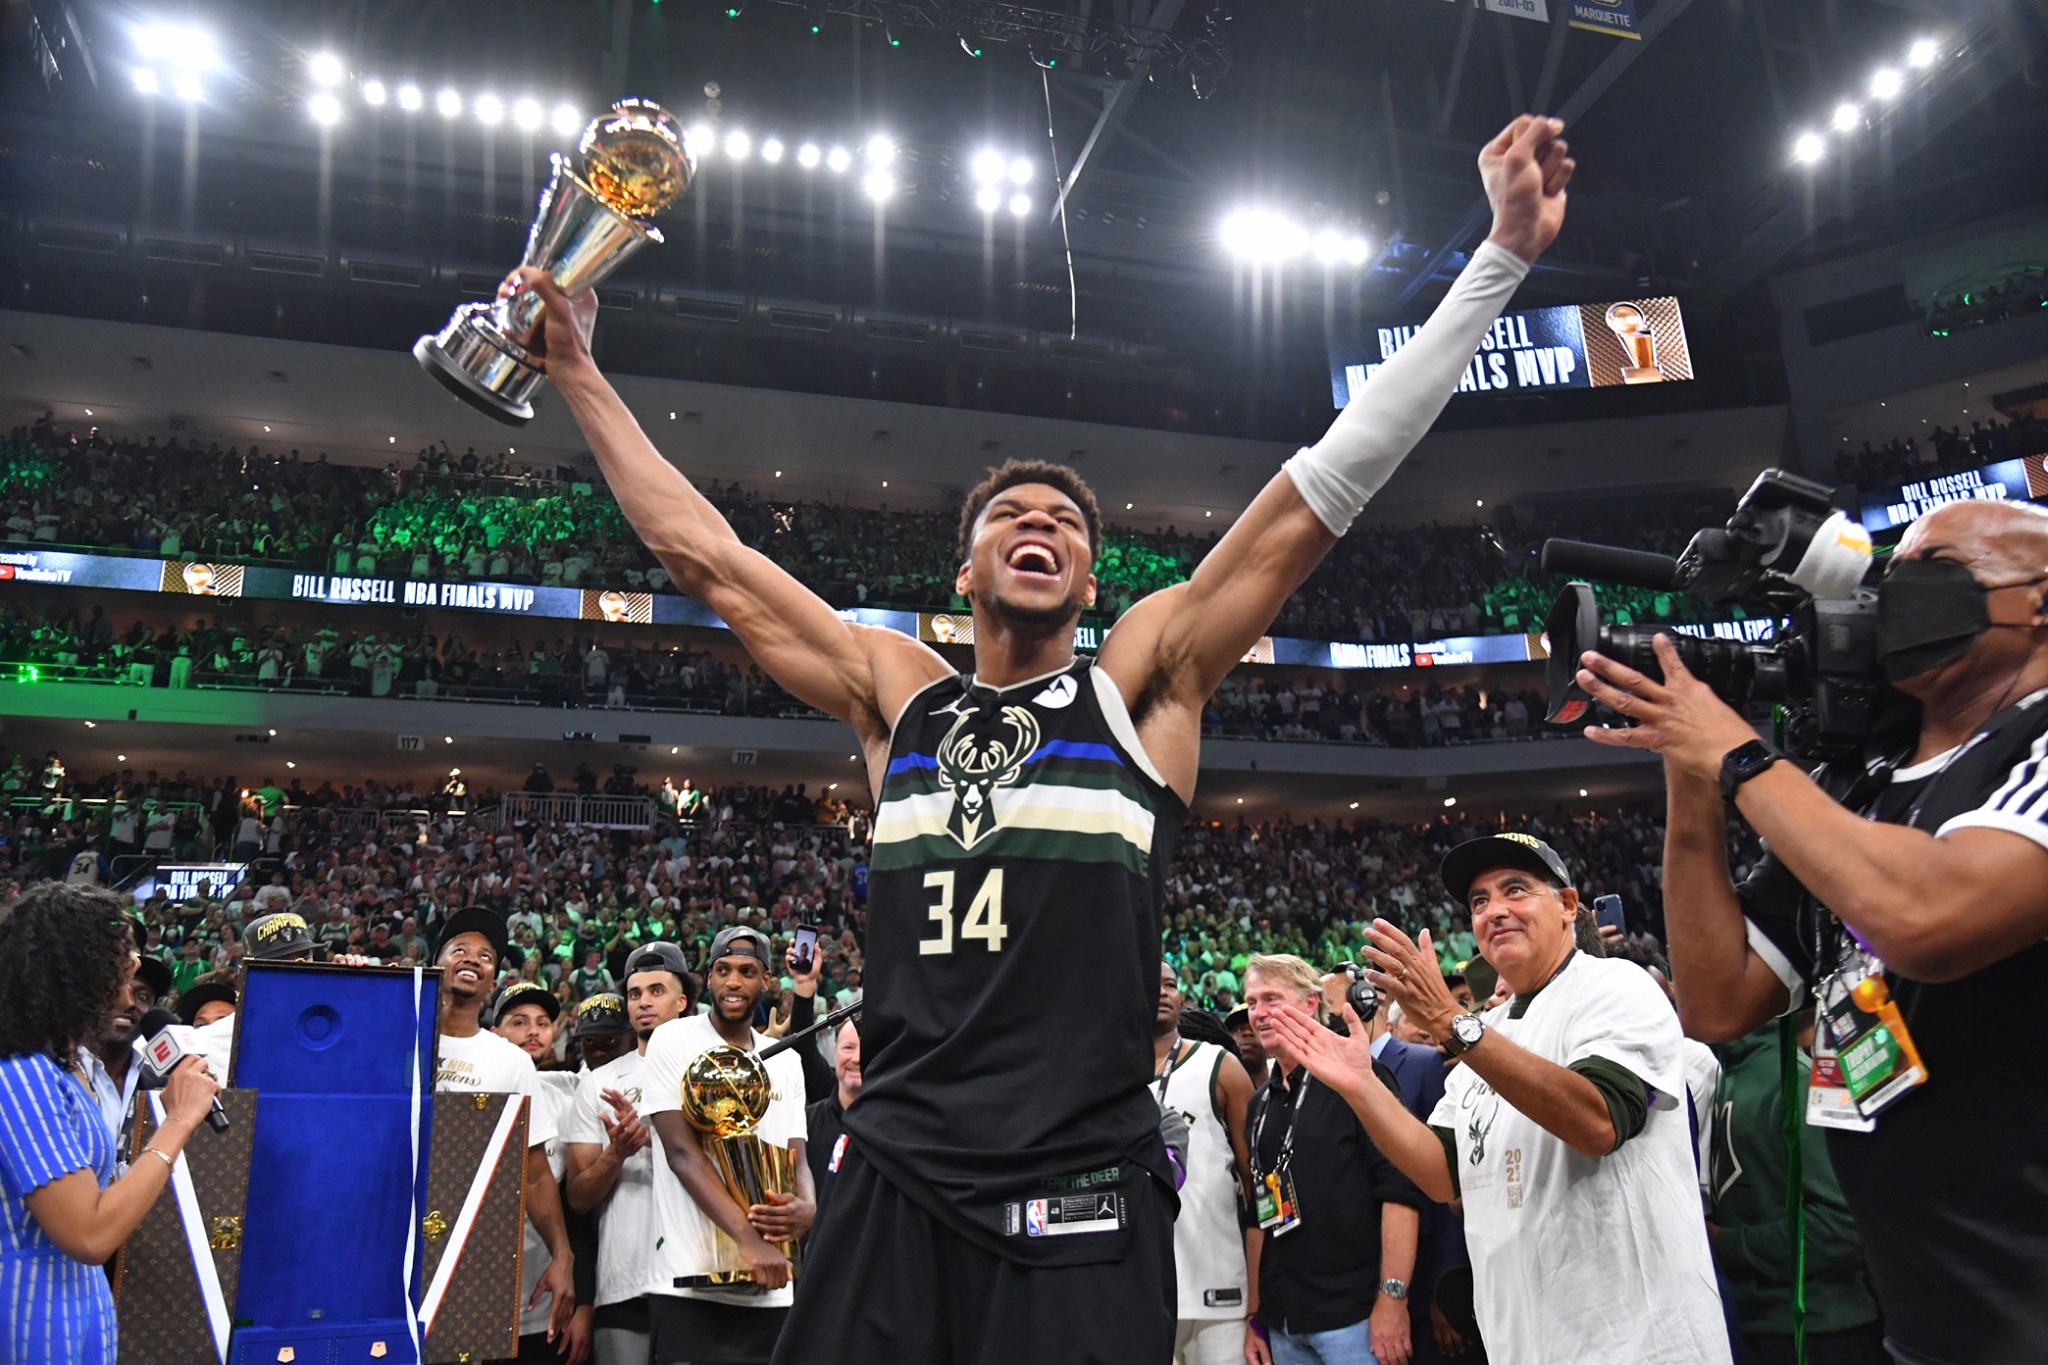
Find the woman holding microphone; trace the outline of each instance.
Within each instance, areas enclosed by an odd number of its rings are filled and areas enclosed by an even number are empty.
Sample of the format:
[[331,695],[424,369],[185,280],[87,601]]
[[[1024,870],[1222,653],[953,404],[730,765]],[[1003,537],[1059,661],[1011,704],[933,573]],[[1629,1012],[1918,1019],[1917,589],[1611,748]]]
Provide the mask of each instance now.
[[100,1268],[122,1247],[164,1188],[183,1144],[205,1117],[218,1086],[199,1058],[188,1058],[175,1070],[163,1092],[166,1121],[127,1173],[116,1180],[114,1142],[77,1058],[127,996],[136,958],[122,898],[95,888],[44,882],[0,909],[0,1365],[45,1365],[49,1362],[112,1365],[116,1358],[116,1320],[107,1278]]

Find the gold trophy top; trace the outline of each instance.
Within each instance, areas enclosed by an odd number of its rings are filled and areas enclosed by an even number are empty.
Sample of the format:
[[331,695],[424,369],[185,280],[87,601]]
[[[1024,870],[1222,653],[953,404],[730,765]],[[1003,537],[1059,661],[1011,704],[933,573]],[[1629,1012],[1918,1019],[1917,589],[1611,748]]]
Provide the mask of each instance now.
[[682,129],[671,115],[651,101],[627,97],[585,126],[576,148],[581,177],[607,206],[628,217],[643,218],[664,212],[688,190],[696,172],[696,162],[690,152]]
[[680,1100],[684,1115],[697,1130],[713,1138],[734,1138],[751,1134],[765,1115],[772,1097],[772,1087],[765,1064],[752,1053],[723,1044],[705,1051],[690,1062],[683,1077]]

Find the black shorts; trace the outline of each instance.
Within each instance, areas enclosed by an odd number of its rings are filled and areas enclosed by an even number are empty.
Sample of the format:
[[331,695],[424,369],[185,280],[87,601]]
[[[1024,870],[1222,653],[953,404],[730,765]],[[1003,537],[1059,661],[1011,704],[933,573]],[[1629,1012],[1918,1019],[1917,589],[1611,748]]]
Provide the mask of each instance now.
[[1143,1365],[1172,1359],[1177,1304],[1170,1200],[1147,1177],[1126,1188],[1131,1238],[1121,1260],[1066,1267],[1026,1267],[1004,1259],[936,1219],[877,1173],[852,1147],[836,1177],[831,1212],[807,1246],[791,1312],[774,1357],[776,1365],[905,1365]]
[[651,1356],[656,1365],[765,1365],[776,1348],[776,1341],[790,1310],[785,1308],[757,1308],[665,1294],[648,1295]]

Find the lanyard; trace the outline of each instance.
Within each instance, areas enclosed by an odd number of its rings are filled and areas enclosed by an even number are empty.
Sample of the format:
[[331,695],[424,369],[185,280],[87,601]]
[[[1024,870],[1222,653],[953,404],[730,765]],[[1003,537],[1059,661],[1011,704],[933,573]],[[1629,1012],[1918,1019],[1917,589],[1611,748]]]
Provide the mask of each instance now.
[[1182,1041],[1163,1067],[1156,1075],[1156,1090],[1159,1103],[1164,1106],[1167,1088],[1173,1075],[1195,1052],[1197,1045]]
[[[1288,1117],[1288,1125],[1284,1133],[1274,1169],[1283,1170],[1289,1166],[1298,1115],[1313,1080],[1304,1068],[1301,1072],[1300,1088],[1296,1093]],[[1271,1097],[1276,1087],[1284,1088],[1284,1073],[1276,1072],[1274,1080],[1269,1082],[1252,1135],[1249,1154],[1250,1163],[1257,1173],[1260,1161],[1259,1150],[1265,1124],[1271,1109]]]

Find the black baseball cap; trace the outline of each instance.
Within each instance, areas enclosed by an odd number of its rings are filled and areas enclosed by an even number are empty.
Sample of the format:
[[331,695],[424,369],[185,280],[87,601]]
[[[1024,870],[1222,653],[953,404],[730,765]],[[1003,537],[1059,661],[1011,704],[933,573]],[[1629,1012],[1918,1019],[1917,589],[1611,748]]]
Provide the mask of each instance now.
[[669,941],[655,941],[643,945],[633,951],[626,959],[621,980],[629,981],[634,974],[644,971],[670,971],[682,982],[687,993],[690,978],[685,958],[679,946]]
[[1247,1005],[1237,1004],[1225,1016],[1223,1022],[1226,1030],[1234,1030],[1242,1025],[1249,1026],[1249,1011]]
[[541,1006],[551,1021],[560,1019],[562,1004],[544,984],[530,981],[516,981],[499,990],[492,1007],[492,1017],[494,1024],[502,1019],[510,1009],[528,1004]]
[[468,907],[455,911],[443,924],[434,942],[434,955],[436,963],[447,944],[466,933],[476,933],[486,938],[493,948],[500,964],[507,958],[508,941],[505,919],[494,911],[478,907]]
[[223,1002],[233,1006],[238,1006],[238,993],[234,986],[226,982],[202,982],[180,993],[174,1010],[182,1023],[188,1026],[193,1025],[200,1008],[208,1003]]
[[174,983],[169,968],[161,959],[149,954],[140,954],[136,961],[136,976],[149,987],[153,1000],[170,992]]
[[600,993],[586,997],[578,1006],[573,1028],[574,1036],[579,1037],[603,1033],[622,1033],[630,1031],[624,999],[616,993]]
[[1561,857],[1544,841],[1524,833],[1504,833],[1471,840],[1454,847],[1444,858],[1440,867],[1440,876],[1447,891],[1462,905],[1466,900],[1471,883],[1481,874],[1497,868],[1510,867],[1533,873],[1561,888],[1571,886],[1572,880]]
[[294,912],[275,912],[257,918],[248,924],[243,933],[244,946],[251,958],[259,960],[283,960],[299,954],[311,954],[315,945],[307,921]]
[[775,973],[770,942],[764,933],[743,925],[734,925],[720,931],[714,939],[706,960],[707,968],[725,956],[749,956],[755,958],[772,977]]

